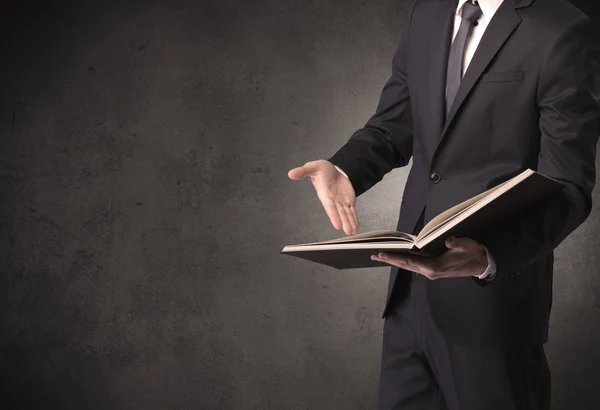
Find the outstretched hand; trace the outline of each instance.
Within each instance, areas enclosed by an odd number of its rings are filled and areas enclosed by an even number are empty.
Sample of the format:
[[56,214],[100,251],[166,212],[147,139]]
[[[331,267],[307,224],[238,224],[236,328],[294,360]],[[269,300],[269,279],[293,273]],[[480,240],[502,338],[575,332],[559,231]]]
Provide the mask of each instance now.
[[298,180],[309,177],[324,208],[332,224],[337,231],[342,228],[347,235],[358,233],[359,224],[355,206],[356,199],[355,192],[349,179],[340,173],[331,162],[324,160],[315,160],[307,163],[303,166],[292,169],[288,173],[288,177],[294,180]]
[[487,254],[484,247],[476,241],[469,238],[459,238],[451,237],[446,239],[445,244],[448,250],[438,257],[430,258],[426,258],[414,255],[387,253],[372,254],[371,259],[390,264],[406,270],[421,274],[432,280],[443,278],[456,277],[463,277],[479,275],[483,274],[488,266]]

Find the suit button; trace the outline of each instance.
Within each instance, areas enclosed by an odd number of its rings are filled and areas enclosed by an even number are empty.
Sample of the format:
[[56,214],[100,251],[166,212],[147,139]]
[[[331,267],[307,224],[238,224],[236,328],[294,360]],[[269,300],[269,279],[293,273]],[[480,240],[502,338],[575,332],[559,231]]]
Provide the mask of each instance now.
[[430,178],[433,183],[438,183],[441,179],[441,174],[438,172],[433,172],[430,174]]

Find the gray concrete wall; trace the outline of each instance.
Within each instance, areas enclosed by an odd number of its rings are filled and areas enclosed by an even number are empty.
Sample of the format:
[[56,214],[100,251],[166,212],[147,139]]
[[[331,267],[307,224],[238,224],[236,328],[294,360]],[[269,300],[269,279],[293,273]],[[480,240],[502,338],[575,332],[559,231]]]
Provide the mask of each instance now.
[[[9,2],[2,10],[0,29],[0,408],[10,409],[374,409],[376,404],[383,307],[388,269],[338,271],[278,254],[283,245],[342,235],[331,226],[308,181],[293,182],[286,177],[288,169],[332,154],[372,114],[412,1],[193,1],[135,2],[58,2],[41,6],[26,2]],[[592,217],[557,250],[555,293],[551,339],[547,349],[554,376],[554,409],[597,409],[600,405],[600,262],[597,257],[600,196],[596,190]],[[398,169],[357,201],[362,230],[394,228],[408,169]]]

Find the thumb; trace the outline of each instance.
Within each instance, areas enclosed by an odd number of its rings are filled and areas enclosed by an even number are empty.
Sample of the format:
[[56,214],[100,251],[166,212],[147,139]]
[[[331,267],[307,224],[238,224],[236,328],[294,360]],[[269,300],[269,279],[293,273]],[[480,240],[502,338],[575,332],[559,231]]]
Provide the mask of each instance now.
[[307,162],[304,166],[298,167],[293,169],[288,172],[288,176],[290,179],[297,180],[310,176],[314,174],[318,171],[318,166],[313,162]]
[[462,251],[467,251],[471,249],[473,245],[473,240],[472,240],[468,238],[459,238],[452,236],[448,238],[447,238],[445,242],[446,247],[450,249],[454,249]]

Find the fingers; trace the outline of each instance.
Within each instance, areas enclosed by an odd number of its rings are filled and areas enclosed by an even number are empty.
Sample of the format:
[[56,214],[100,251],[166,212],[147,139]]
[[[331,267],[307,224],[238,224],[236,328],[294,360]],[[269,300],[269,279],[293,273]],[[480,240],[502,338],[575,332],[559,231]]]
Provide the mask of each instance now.
[[432,280],[436,279],[440,276],[437,272],[439,271],[439,261],[434,258],[429,259],[420,257],[415,255],[398,254],[390,253],[380,253],[372,255],[371,259],[382,261],[406,270],[418,273]]
[[438,268],[439,263],[435,258],[429,259],[424,258],[414,255],[402,255],[401,262],[403,268],[410,271],[416,272],[430,279],[435,279]]
[[341,218],[344,230],[347,235],[356,233],[358,228],[357,223],[352,213],[348,207],[338,203],[336,203],[336,207]]
[[335,204],[332,200],[323,200],[321,201],[328,216],[332,224],[337,231],[343,226],[342,219]]
[[358,232],[359,224],[357,213],[356,209],[354,205],[351,205],[349,208],[351,214],[353,219],[354,219],[356,229],[355,232],[356,233]]
[[342,228],[347,235],[358,233],[358,219],[355,212],[354,206],[351,207],[345,206],[331,199],[325,199],[324,197],[321,201],[327,214],[329,217],[335,229],[338,230]]

